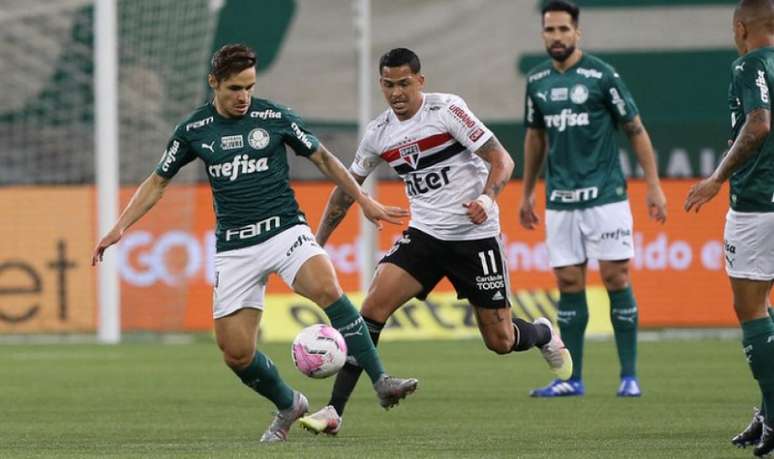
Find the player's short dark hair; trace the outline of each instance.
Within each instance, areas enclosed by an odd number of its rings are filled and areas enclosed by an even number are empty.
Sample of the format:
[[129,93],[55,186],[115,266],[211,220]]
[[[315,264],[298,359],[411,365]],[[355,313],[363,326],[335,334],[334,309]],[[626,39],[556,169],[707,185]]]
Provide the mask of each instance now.
[[571,17],[574,25],[577,25],[579,21],[580,10],[579,7],[572,2],[567,0],[552,0],[544,3],[544,5],[541,11],[541,17],[545,16],[546,12],[553,11],[557,11],[564,12],[568,13]]
[[412,51],[406,48],[394,48],[382,55],[379,61],[379,66],[378,70],[380,75],[384,67],[399,67],[404,65],[408,65],[413,73],[416,74],[420,72],[421,68],[419,57]]
[[211,60],[210,74],[219,82],[256,65],[256,55],[254,51],[246,45],[240,44],[227,44],[214,53]]

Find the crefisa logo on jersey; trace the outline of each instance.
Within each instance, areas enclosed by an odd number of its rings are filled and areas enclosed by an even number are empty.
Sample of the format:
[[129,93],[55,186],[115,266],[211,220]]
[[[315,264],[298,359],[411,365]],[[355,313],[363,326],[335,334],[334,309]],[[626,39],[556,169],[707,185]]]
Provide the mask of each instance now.
[[418,144],[414,143],[399,148],[400,157],[415,170],[417,168],[420,152]]
[[577,84],[571,89],[570,96],[571,101],[576,104],[583,104],[588,100],[589,92],[588,88],[582,84]]
[[253,149],[260,150],[264,149],[268,145],[270,141],[270,137],[267,131],[261,128],[256,128],[251,130],[248,136],[248,143]]

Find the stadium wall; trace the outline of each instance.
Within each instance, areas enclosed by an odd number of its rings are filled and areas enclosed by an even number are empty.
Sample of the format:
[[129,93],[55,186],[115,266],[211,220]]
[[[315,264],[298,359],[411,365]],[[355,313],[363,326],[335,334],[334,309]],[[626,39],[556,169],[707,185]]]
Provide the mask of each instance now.
[[[0,208],[7,222],[25,222],[25,232],[12,225],[0,225],[0,333],[92,331],[95,325],[95,271],[89,264],[95,234],[87,222],[93,221],[93,188],[85,187],[49,188],[12,187],[0,189]],[[213,282],[214,222],[209,188],[205,185],[172,186],[167,197],[124,236],[118,250],[122,284],[122,323],[125,331],[205,331],[211,329],[211,287]],[[638,180],[630,183],[630,199],[635,220],[635,256],[632,276],[641,311],[642,327],[700,327],[735,326],[730,292],[723,268],[722,228],[727,190],[697,215],[686,215],[680,206],[692,182],[667,179],[664,184],[669,201],[669,222],[662,226],[647,219],[644,184]],[[558,296],[547,258],[544,229],[528,232],[518,225],[516,215],[521,183],[515,181],[503,192],[500,203],[515,315],[529,318],[541,315],[554,316]],[[478,334],[467,302],[457,300],[446,281],[427,302],[411,301],[390,321],[388,339],[472,336]],[[262,337],[267,340],[289,340],[305,325],[324,318],[312,304],[293,294],[275,275],[271,280]],[[358,224],[355,212],[350,212],[326,247],[340,276],[343,289],[354,293],[359,285],[356,243]],[[590,265],[589,300],[592,310],[591,332],[610,332],[607,297],[594,263]],[[309,221],[318,223],[332,185],[326,183],[298,182],[293,185]],[[401,183],[390,182],[380,184],[378,192],[384,203],[407,206]],[[400,233],[401,227],[387,225],[379,237],[380,249],[386,252]],[[196,207],[179,206],[174,194],[193,198]],[[124,204],[135,190],[129,186],[121,192]]]

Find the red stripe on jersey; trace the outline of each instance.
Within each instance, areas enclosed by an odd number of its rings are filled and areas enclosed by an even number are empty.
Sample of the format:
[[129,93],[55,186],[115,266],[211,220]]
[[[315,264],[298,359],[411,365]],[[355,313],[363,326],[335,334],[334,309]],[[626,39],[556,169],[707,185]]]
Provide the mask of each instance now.
[[443,133],[420,139],[419,141],[410,143],[384,152],[380,155],[383,160],[389,163],[399,158],[400,156],[400,148],[413,144],[418,144],[420,151],[424,151],[441,145],[452,139],[452,136],[448,133]]

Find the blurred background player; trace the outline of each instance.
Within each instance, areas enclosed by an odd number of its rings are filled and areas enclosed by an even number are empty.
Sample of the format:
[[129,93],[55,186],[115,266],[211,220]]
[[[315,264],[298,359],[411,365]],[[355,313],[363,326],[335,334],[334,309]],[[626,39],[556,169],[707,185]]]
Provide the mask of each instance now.
[[577,47],[580,36],[578,7],[567,1],[550,1],[542,9],[543,38],[550,59],[531,70],[527,76],[525,119],[527,128],[524,144],[524,191],[519,212],[520,222],[526,229],[534,229],[540,221],[534,210],[536,180],[546,156],[546,227],[548,252],[560,293],[557,321],[564,341],[572,356],[574,367],[570,380],[557,379],[545,387],[533,390],[530,395],[537,397],[580,396],[586,392],[582,381],[584,333],[589,319],[586,299],[586,271],[589,258],[598,259],[601,277],[610,299],[610,312],[621,368],[618,396],[641,396],[636,373],[637,334],[638,313],[629,278],[629,260],[634,256],[632,218],[614,133],[620,124],[629,139],[644,173],[648,188],[646,197],[650,216],[663,224],[666,218],[666,201],[660,185],[651,141],[640,119],[636,105],[619,75],[607,64]]
[[730,180],[730,208],[727,214],[724,231],[726,271],[730,279],[735,312],[743,331],[743,348],[754,377],[757,381],[762,395],[761,409],[755,411],[752,421],[745,430],[732,439],[732,443],[740,447],[755,445],[754,452],[755,456],[763,456],[774,450],[774,327],[769,299],[774,273],[774,153],[774,139],[771,135],[771,89],[774,85],[774,3],[770,0],[742,0],[735,10],[733,21],[735,45],[741,57],[731,65],[732,80],[729,90],[729,97],[732,126],[731,148],[711,176],[694,186],[686,198],[685,211],[698,211],[719,192],[724,181]]
[[360,205],[367,218],[378,225],[380,220],[398,223],[407,212],[397,208],[387,208],[366,196],[344,166],[305,128],[301,118],[284,106],[252,96],[256,80],[256,56],[252,50],[242,45],[226,45],[213,55],[208,82],[214,93],[213,100],[196,110],[177,127],[157,168],[140,186],[112,229],[95,247],[92,264],[101,261],[104,250],[119,241],[126,230],[158,202],[170,180],[182,167],[198,158],[204,162],[212,190],[217,221],[213,313],[216,338],[226,363],[246,385],[275,404],[279,412],[261,438],[262,442],[285,441],[292,423],[307,411],[308,403],[303,394],[292,389],[283,381],[271,359],[256,350],[257,332],[262,313],[266,283],[270,274],[277,273],[296,292],[323,308],[331,323],[345,338],[349,353],[367,372],[373,383],[381,405],[388,408],[416,389],[416,379],[400,379],[387,376],[362,319],[340,287],[333,267],[325,251],[317,244],[289,186],[288,167],[285,146],[290,146],[296,154],[306,157]]
[[[412,217],[408,229],[379,263],[361,311],[375,345],[387,320],[394,311],[414,297],[424,300],[442,278],[447,277],[455,287],[458,297],[468,299],[473,306],[479,330],[488,349],[500,354],[539,347],[554,372],[561,377],[570,377],[573,363],[558,334],[552,332],[550,321],[544,318],[537,319],[534,324],[512,318],[509,300],[508,271],[502,253],[497,197],[510,179],[514,165],[513,161],[494,135],[468,108],[463,99],[453,94],[423,93],[424,81],[417,55],[406,48],[396,48],[384,54],[379,61],[380,86],[389,108],[370,123],[350,170],[360,184],[382,161],[388,163],[405,182]],[[341,426],[341,415],[362,371],[359,366],[348,364],[337,375],[329,405],[300,421],[301,425],[316,433],[336,434]],[[319,244],[324,245],[354,200],[338,186],[329,199],[316,236]]]

